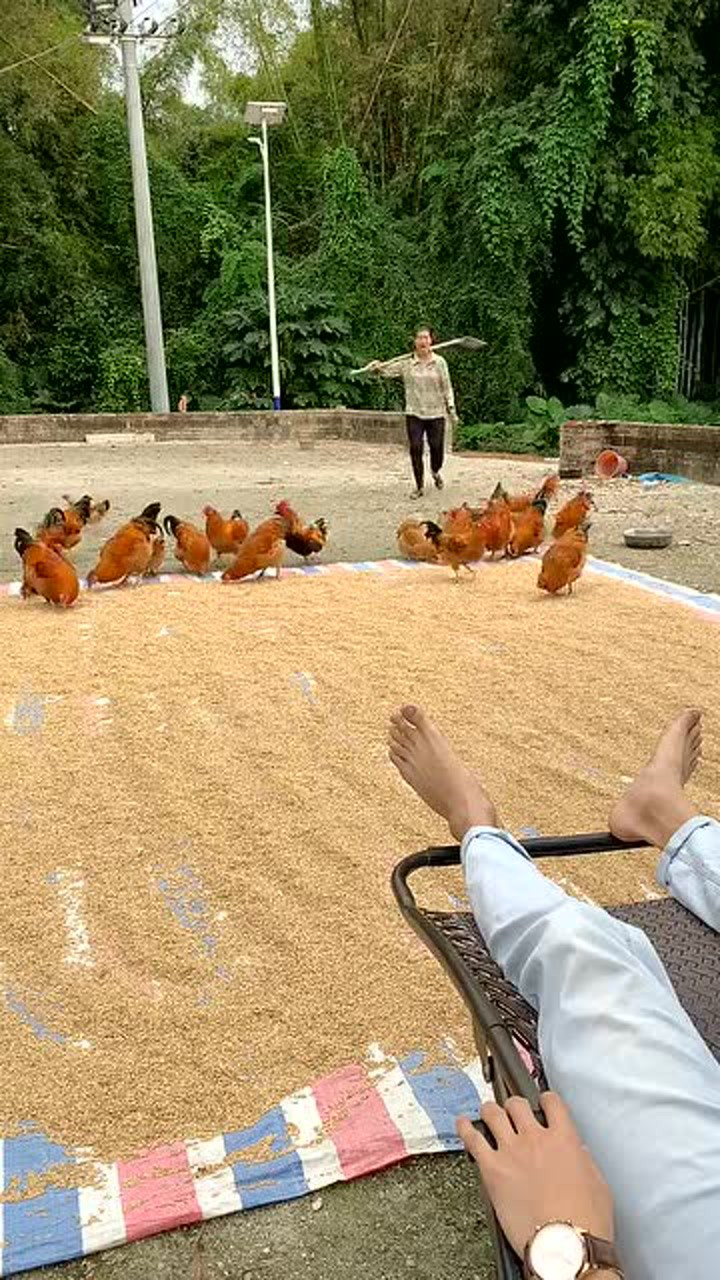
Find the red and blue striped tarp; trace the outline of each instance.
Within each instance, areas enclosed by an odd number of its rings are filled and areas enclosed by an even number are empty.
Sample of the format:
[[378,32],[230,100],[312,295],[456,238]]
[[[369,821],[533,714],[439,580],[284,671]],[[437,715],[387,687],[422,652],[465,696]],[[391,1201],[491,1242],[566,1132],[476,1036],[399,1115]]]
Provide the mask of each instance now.
[[77,1257],[216,1216],[299,1197],[334,1183],[367,1174],[415,1155],[458,1149],[454,1122],[460,1112],[476,1116],[482,1101],[490,1095],[477,1060],[461,1068],[446,1049],[443,1060],[429,1064],[421,1052],[397,1061],[375,1048],[363,1064],[348,1065],[281,1101],[252,1126],[205,1140],[180,1141],[114,1164],[98,1164],[69,1153],[36,1131],[0,1141],[0,1276],[11,1276],[21,1271]]

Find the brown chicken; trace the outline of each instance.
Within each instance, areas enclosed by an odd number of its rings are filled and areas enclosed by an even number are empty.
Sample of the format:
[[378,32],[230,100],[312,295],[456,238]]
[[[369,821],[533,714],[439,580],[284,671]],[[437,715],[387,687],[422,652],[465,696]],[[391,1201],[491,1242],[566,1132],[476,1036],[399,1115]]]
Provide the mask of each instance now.
[[478,509],[472,509],[464,503],[459,507],[450,509],[442,513],[442,524],[441,528],[443,533],[449,533],[468,529],[471,523],[476,522],[483,517],[484,512],[480,513]]
[[472,567],[473,562],[480,560],[484,554],[486,531],[483,523],[472,520],[466,510],[465,517],[457,516],[447,529],[439,530],[432,522],[428,522],[428,538],[437,546],[439,562],[449,565],[453,569],[456,583],[460,578],[459,570],[464,567],[473,575],[475,571]]
[[64,510],[58,507],[50,508],[36,534],[38,540],[55,547],[60,546],[67,550],[74,548],[80,542],[85,526],[93,521],[93,512],[96,523],[109,508],[109,502],[94,504],[89,494],[74,502],[64,495],[64,500],[68,504]]
[[494,559],[496,554],[505,555],[512,533],[512,517],[506,494],[502,486],[498,485],[492,496],[486,514],[482,517],[481,525],[485,534],[485,548]]
[[556,494],[560,484],[559,475],[552,473],[547,476],[538,490],[527,492],[523,494],[509,497],[508,502],[512,513],[520,513],[528,509],[534,501],[542,497],[546,499],[548,503]]
[[79,583],[76,569],[65,557],[62,552],[36,540],[24,529],[16,527],[14,545],[23,562],[23,578],[21,593],[24,599],[36,593],[52,605],[70,607],[79,595]]
[[46,514],[35,532],[35,540],[55,549],[69,549],[81,540],[82,527],[74,538],[69,536],[65,521],[65,514],[61,508],[53,507]]
[[515,515],[513,519],[513,528],[511,538],[507,549],[508,555],[514,558],[521,556],[530,551],[537,551],[544,538],[545,530],[545,515],[547,508],[547,499],[543,497],[537,497],[529,508]]
[[276,507],[276,514],[289,520],[291,525],[284,539],[288,548],[305,559],[311,555],[319,553],[325,546],[328,534],[326,521],[321,517],[311,525],[304,525],[297,514],[284,499]]
[[185,569],[192,573],[204,575],[208,573],[213,550],[209,538],[192,523],[180,520],[172,515],[167,515],[163,521],[165,529],[176,541],[175,555]]
[[590,511],[595,505],[591,494],[584,489],[579,494],[567,502],[557,513],[553,530],[553,537],[557,539],[561,537],[568,531],[579,527],[586,521]]
[[141,576],[150,571],[160,552],[164,552],[162,532],[157,522],[161,504],[156,502],[145,507],[139,515],[123,525],[102,545],[97,566],[88,575],[88,587],[94,584],[119,585],[132,576]]
[[74,501],[67,495],[63,495],[63,500],[66,504],[66,508],[73,508],[77,511],[84,511],[87,513],[85,517],[84,523],[88,525],[94,525],[100,522],[110,509],[110,501],[106,499],[98,502],[94,502],[90,495],[84,495],[81,499]]
[[573,593],[573,584],[581,575],[587,558],[590,523],[586,522],[578,528],[570,529],[549,547],[543,558],[537,586],[554,595],[567,586],[569,595]]
[[268,568],[276,568],[279,580],[285,546],[285,538],[291,527],[291,521],[285,516],[276,514],[260,524],[247,537],[240,548],[235,559],[221,577],[224,582],[237,581],[258,572],[263,576]]
[[442,531],[438,525],[431,521],[419,521],[412,519],[407,519],[401,523],[396,533],[400,554],[405,558],[417,561],[435,563],[439,561],[439,548],[432,539],[441,535]]
[[236,555],[249,533],[249,525],[238,510],[233,511],[230,519],[226,519],[212,506],[207,505],[202,509],[206,520],[206,534],[217,556],[228,555]]

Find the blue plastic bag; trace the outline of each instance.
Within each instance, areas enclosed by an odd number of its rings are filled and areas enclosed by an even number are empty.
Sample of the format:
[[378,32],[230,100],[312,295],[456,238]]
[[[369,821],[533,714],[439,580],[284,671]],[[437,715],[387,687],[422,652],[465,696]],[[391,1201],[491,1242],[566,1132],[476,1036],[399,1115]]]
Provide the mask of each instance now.
[[667,484],[674,485],[688,483],[693,483],[690,479],[686,477],[670,473],[654,472],[642,473],[638,478],[641,483],[650,486],[662,484]]

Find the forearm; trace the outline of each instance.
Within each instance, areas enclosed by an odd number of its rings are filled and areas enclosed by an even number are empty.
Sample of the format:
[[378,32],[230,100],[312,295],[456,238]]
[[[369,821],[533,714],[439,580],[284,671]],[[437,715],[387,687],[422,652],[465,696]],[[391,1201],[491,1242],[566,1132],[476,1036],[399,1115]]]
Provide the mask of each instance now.
[[390,379],[402,379],[407,371],[408,364],[404,357],[395,361],[382,363],[371,371],[375,373],[379,376]]

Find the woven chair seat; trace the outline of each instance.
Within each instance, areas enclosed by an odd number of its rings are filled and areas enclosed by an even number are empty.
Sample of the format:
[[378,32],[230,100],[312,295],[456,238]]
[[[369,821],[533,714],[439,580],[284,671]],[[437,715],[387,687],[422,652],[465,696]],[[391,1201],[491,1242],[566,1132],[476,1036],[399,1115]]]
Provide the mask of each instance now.
[[[720,1063],[720,936],[674,900],[668,898],[623,906],[610,911],[611,915],[644,931],[655,947],[668,973],[680,1001],[700,1034]],[[535,1011],[505,977],[491,956],[471,914],[422,911],[423,915],[441,932],[500,1013],[507,1030],[532,1062],[532,1072],[540,1088],[547,1087],[537,1043],[537,1019]]]

